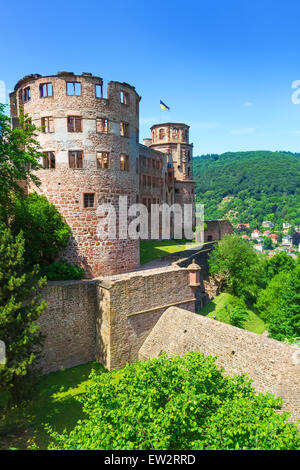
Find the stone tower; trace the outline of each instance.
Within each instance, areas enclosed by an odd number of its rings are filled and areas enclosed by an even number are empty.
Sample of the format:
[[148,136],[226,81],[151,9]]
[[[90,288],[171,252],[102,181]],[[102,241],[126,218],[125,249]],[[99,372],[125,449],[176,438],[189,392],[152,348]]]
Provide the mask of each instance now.
[[165,123],[163,124],[156,124],[151,127],[152,139],[147,139],[146,144],[150,147],[159,151],[167,155],[168,169],[169,175],[173,170],[174,176],[174,202],[181,205],[186,204],[194,204],[194,187],[195,183],[193,179],[192,160],[193,144],[189,144],[189,126],[181,123]]
[[18,82],[10,96],[11,114],[13,125],[17,125],[20,108],[30,115],[33,124],[40,128],[39,140],[44,156],[42,163],[43,168],[36,172],[42,184],[38,191],[44,194],[59,210],[71,228],[72,235],[63,257],[69,261],[81,265],[85,270],[88,277],[125,272],[135,268],[139,263],[139,240],[105,238],[99,239],[95,232],[100,219],[96,210],[99,204],[108,203],[115,205],[117,216],[117,229],[126,224],[128,220],[119,217],[119,196],[128,196],[128,204],[136,203],[138,184],[137,163],[139,155],[138,135],[139,131],[139,105],[140,97],[130,84],[112,81],[108,83],[107,98],[103,98],[103,82],[101,78],[88,73],[79,75],[69,72],[60,72],[56,75],[42,76],[37,74],[26,76]]

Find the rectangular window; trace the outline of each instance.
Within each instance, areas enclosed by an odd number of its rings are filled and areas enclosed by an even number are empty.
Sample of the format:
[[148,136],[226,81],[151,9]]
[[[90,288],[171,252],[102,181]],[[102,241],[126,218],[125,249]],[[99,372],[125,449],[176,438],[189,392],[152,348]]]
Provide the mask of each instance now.
[[120,170],[123,171],[129,171],[129,156],[125,154],[120,154]]
[[121,121],[120,124],[120,136],[127,137],[129,137],[129,124],[125,122]]
[[70,96],[80,96],[81,94],[81,83],[79,82],[67,82],[67,95]]
[[95,94],[96,98],[103,98],[103,86],[100,84],[96,84],[95,87]]
[[45,83],[40,85],[40,96],[41,98],[46,97],[52,97],[53,95],[53,88],[52,83]]
[[54,152],[50,151],[46,152],[44,152],[43,161],[43,168],[46,169],[52,169],[56,167],[55,156]]
[[108,134],[109,132],[109,123],[108,119],[102,118],[96,118],[96,132],[100,133],[104,133]]
[[95,193],[84,193],[83,196],[83,204],[84,208],[94,208],[95,206]]
[[25,87],[23,91],[23,101],[26,102],[30,100],[31,98],[31,92],[30,87]]
[[80,116],[68,116],[67,120],[68,126],[68,132],[82,132],[82,117]]
[[120,93],[120,100],[122,104],[129,105],[130,103],[130,96],[128,92],[122,91]]
[[100,169],[108,169],[109,167],[109,153],[107,152],[97,152],[96,159],[97,157],[97,168]]
[[84,168],[83,167],[83,152],[81,151],[69,151],[69,168],[80,169]]
[[143,175],[143,186],[146,186],[147,181],[146,176],[147,175]]
[[147,185],[151,187],[151,176],[147,176]]
[[136,128],[136,142],[139,143],[139,130],[140,129]]
[[41,120],[42,132],[45,133],[53,133],[54,131],[54,122],[53,117],[43,117]]

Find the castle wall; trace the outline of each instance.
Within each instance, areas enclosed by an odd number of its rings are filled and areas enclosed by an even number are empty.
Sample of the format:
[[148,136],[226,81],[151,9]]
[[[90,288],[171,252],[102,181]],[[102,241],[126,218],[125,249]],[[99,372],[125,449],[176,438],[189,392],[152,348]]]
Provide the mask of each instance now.
[[170,305],[174,304],[193,311],[195,305],[193,292],[189,285],[189,272],[176,266],[149,270],[144,270],[87,281],[68,281],[50,282],[42,291],[42,296],[48,303],[47,309],[43,314],[40,320],[42,334],[46,335],[44,354],[41,364],[44,373],[62,368],[69,367],[92,360],[97,360],[103,364],[109,369],[122,367],[128,362],[133,362],[137,360],[139,350],[145,339],[162,314]]
[[67,368],[94,360],[95,354],[96,328],[95,330],[96,314],[96,285],[95,281],[89,281],[68,281],[50,282],[42,291],[42,297],[47,301],[48,305],[47,309],[42,315],[39,320],[41,331],[45,336],[45,340],[43,352],[43,356],[40,362],[43,374],[63,368]]
[[169,354],[182,355],[192,351],[200,351],[206,355],[218,356],[216,362],[220,368],[224,368],[225,374],[230,375],[247,373],[252,380],[254,388],[259,392],[269,392],[284,398],[284,410],[293,411],[292,422],[300,418],[300,349],[281,342],[225,324],[209,318],[194,314],[176,307],[171,307],[162,315],[145,341],[139,352],[139,359],[144,360],[159,356],[163,350]]
[[[138,358],[138,352],[145,339],[152,329],[162,314],[170,305],[175,304],[192,311],[195,307],[194,294],[189,284],[189,274],[187,270],[175,266],[167,268],[159,268],[151,270],[143,270],[127,274],[110,277],[100,281],[99,285],[109,298],[109,312],[106,312],[106,323],[109,327],[109,350],[105,364],[109,369],[122,367],[128,362],[135,362]],[[107,297],[104,296],[104,302],[108,305]],[[97,340],[103,342],[102,334]]]

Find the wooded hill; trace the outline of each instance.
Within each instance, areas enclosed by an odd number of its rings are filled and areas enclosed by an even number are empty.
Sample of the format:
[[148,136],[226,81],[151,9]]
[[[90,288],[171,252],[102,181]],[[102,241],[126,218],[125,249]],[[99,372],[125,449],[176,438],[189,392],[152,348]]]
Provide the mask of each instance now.
[[246,152],[229,152],[222,154],[202,155],[193,159],[194,178],[196,182],[196,201],[205,204],[205,219],[229,218],[232,223],[250,223],[251,228],[261,225],[263,220],[269,220],[276,224],[274,229],[281,230],[283,222],[288,222],[294,225],[300,225],[300,154],[280,151],[276,152],[266,151],[250,151]]

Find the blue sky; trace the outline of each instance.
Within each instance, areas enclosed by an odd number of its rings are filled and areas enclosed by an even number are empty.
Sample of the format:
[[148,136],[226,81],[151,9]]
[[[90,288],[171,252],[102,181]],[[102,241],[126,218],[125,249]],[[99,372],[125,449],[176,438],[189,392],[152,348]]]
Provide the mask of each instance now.
[[[190,135],[194,146],[194,154],[263,149],[300,151],[300,105],[292,104],[292,82],[300,79],[300,38],[299,29],[300,3],[295,0],[201,0],[173,1],[115,0],[111,2],[99,0],[78,1],[74,0],[26,1],[15,0],[1,5],[2,48],[1,53],[0,78],[10,90],[21,76],[31,73],[53,74],[60,70],[72,71],[76,73],[89,72],[103,77],[104,81],[115,80],[130,82],[142,96],[140,118],[140,137],[150,136],[149,128],[153,123],[171,121],[188,123],[191,127]],[[159,110],[160,98],[171,108],[170,112]]]

